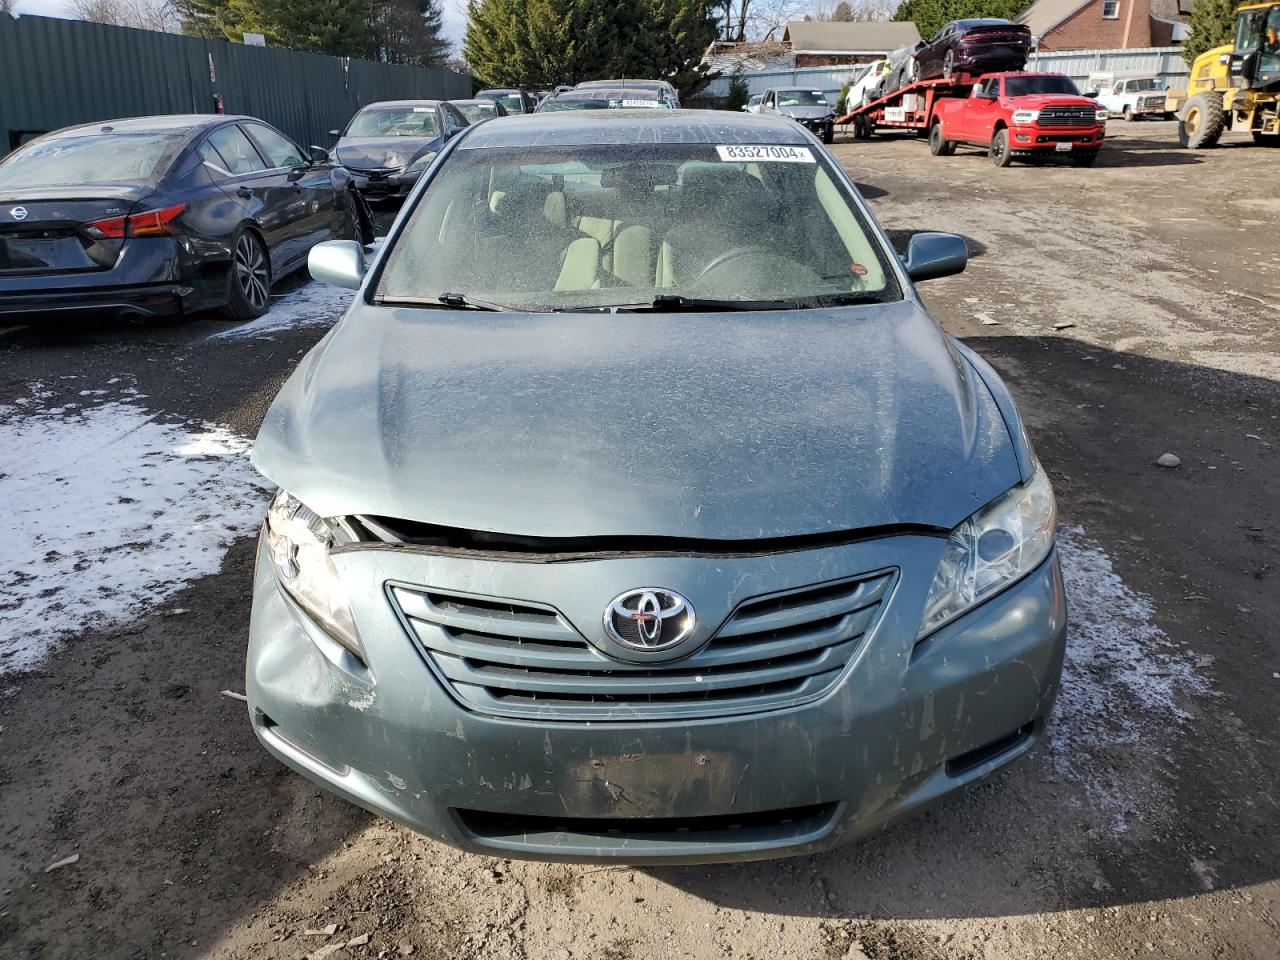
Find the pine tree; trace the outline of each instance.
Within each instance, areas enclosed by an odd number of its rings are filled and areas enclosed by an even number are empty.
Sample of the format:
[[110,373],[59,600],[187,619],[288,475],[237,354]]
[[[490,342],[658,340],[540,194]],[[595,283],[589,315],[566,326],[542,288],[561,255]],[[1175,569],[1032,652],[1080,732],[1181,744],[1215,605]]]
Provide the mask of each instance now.
[[1234,34],[1237,0],[1197,0],[1191,11],[1189,19],[1190,36],[1182,45],[1181,54],[1185,62],[1190,65],[1198,55],[1211,48],[1232,42]]
[[464,50],[468,64],[485,84],[542,87],[593,79],[655,78],[668,80],[688,96],[711,80],[700,63],[702,53],[716,34],[715,8],[705,0],[472,0]]

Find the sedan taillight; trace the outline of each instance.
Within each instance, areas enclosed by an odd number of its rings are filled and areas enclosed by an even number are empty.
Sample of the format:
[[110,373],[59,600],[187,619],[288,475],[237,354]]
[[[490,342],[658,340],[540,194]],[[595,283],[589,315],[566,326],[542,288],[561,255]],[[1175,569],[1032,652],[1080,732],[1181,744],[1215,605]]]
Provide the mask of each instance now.
[[185,203],[125,216],[109,218],[89,223],[84,226],[83,231],[97,239],[120,239],[128,237],[167,236],[177,232],[173,222],[185,209]]

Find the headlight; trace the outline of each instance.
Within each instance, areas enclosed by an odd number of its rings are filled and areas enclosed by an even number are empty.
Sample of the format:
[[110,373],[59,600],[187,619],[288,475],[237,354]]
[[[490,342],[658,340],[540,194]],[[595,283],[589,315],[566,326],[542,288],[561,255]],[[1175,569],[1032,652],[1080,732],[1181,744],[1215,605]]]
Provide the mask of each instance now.
[[1109,116],[1108,110],[1098,109],[1095,113],[1096,120],[1099,122],[1106,122]]
[[982,602],[1036,568],[1048,554],[1053,544],[1056,510],[1052,487],[1042,467],[1037,464],[1035,475],[971,516],[951,532],[927,599],[920,633],[922,637]]
[[1030,124],[1035,122],[1038,116],[1038,111],[1034,110],[1015,110],[1012,115],[1012,119],[1015,124]]
[[281,488],[270,506],[267,517],[267,536],[270,557],[281,584],[288,593],[315,621],[329,635],[363,662],[365,658],[358,641],[347,593],[329,554],[333,535],[326,521]]
[[431,151],[421,156],[410,164],[405,171],[406,174],[420,174],[425,171],[437,155],[437,151]]

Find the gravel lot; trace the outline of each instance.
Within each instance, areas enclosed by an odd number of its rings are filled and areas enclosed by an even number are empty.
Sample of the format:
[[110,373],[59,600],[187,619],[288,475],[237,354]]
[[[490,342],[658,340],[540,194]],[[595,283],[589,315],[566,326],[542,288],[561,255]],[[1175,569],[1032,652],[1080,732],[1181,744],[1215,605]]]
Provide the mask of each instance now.
[[[236,329],[217,322],[0,331],[0,619],[0,955],[7,957],[270,957],[721,958],[1268,958],[1280,956],[1280,728],[1278,443],[1280,439],[1280,202],[1274,179],[1277,154],[1233,138],[1211,153],[1178,150],[1172,123],[1119,124],[1096,168],[993,166],[977,150],[935,160],[912,138],[839,143],[834,147],[897,242],[922,229],[957,231],[970,239],[970,270],[922,288],[937,318],[992,362],[1010,382],[1059,495],[1073,628],[1064,692],[1047,747],[961,798],[860,845],[812,858],[740,866],[648,869],[550,866],[475,857],[445,848],[321,793],[258,749],[239,702],[219,692],[241,690],[254,531],[264,498],[244,451],[280,382],[343,308],[342,293],[294,280],[268,318]],[[1153,465],[1166,452],[1181,458],[1175,470]]]

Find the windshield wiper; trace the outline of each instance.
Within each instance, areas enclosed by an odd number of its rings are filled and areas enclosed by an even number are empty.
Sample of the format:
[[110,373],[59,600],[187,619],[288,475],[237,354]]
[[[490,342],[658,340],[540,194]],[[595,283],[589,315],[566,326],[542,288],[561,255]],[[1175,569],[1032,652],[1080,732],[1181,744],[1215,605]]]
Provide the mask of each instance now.
[[850,292],[831,293],[785,299],[765,300],[745,300],[686,297],[682,295],[660,295],[647,302],[630,304],[612,304],[594,307],[566,308],[566,312],[616,311],[637,312],[755,311],[778,310],[787,310],[866,303],[882,302],[884,295]]
[[790,309],[794,304],[781,300],[746,300],[687,297],[682,295],[662,294],[646,302],[626,304],[611,304],[596,308],[586,307],[579,309],[586,310],[597,309],[610,311],[647,312],[749,311]]
[[406,306],[443,309],[470,309],[486,311],[510,312],[514,309],[505,305],[469,297],[462,294],[445,292],[434,298],[422,297],[390,297],[384,296],[376,297],[373,302],[377,305],[394,306]]

